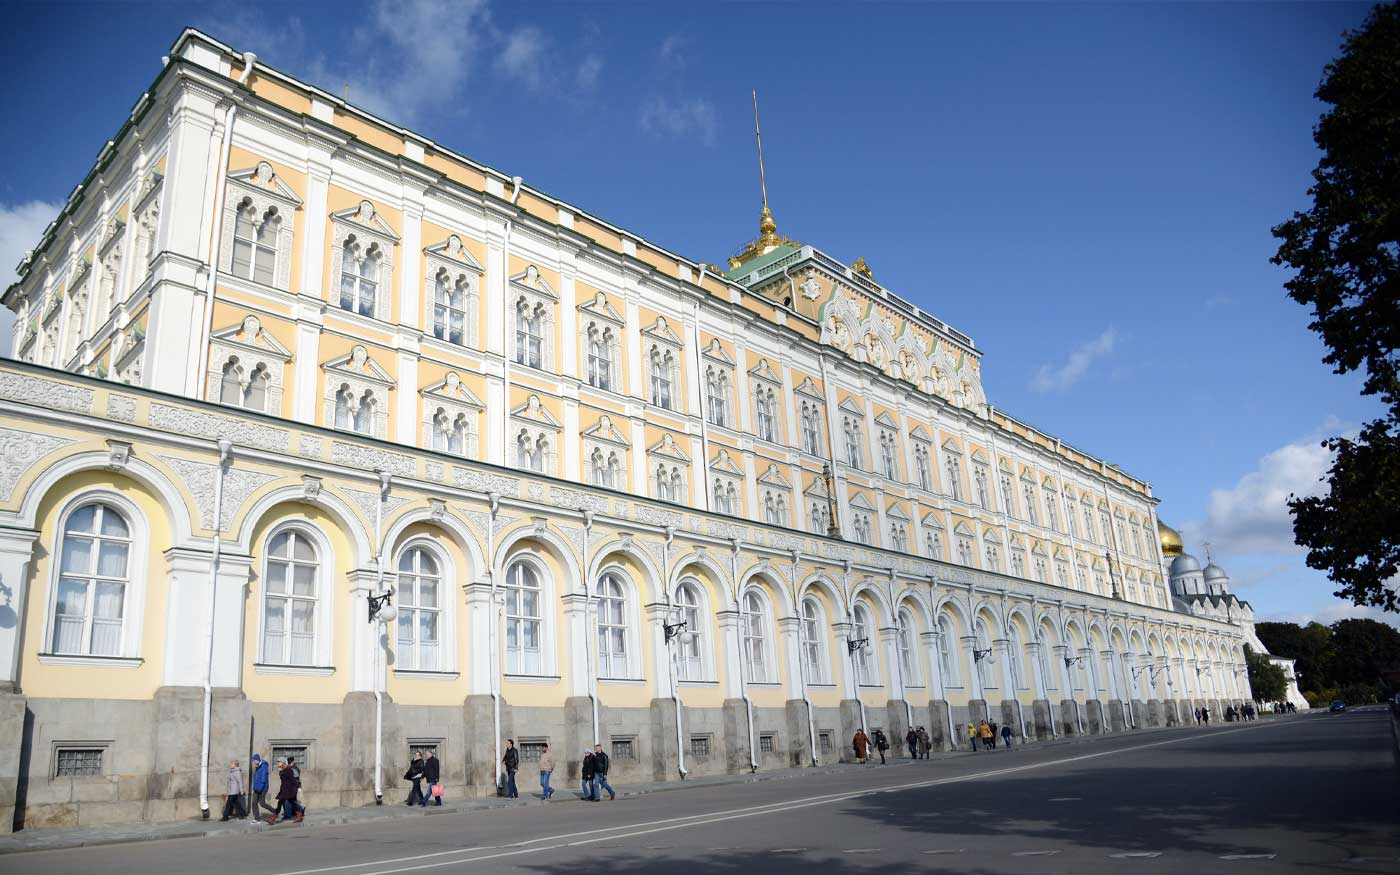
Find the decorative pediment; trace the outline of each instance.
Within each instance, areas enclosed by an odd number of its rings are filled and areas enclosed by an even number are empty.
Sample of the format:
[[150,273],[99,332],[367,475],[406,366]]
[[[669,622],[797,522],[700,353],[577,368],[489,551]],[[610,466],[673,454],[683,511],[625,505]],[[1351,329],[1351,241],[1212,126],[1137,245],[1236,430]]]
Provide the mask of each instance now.
[[531,394],[527,399],[525,403],[515,408],[510,412],[513,418],[529,421],[557,430],[561,428],[560,422],[543,405],[539,395]]
[[648,453],[688,464],[690,460],[689,456],[683,451],[670,433],[665,433],[659,441],[648,449]]
[[357,344],[348,354],[324,363],[323,367],[327,372],[372,382],[391,387],[396,383],[388,372],[369,356],[366,347]]
[[670,327],[664,318],[658,317],[652,325],[642,329],[642,334],[659,341],[678,347],[682,345],[681,340]]
[[580,314],[587,314],[612,323],[620,327],[625,323],[621,314],[609,303],[605,294],[600,291],[591,298],[578,306]]
[[1035,482],[1033,473],[1029,467],[1023,467],[1021,471],[1020,478],[1025,481]]
[[977,463],[984,464],[988,464],[988,458],[985,452],[980,449],[974,449],[972,453],[972,460]]
[[421,392],[424,397],[445,401],[478,409],[484,409],[485,405],[467,386],[456,372],[449,372],[443,380],[422,389]]
[[910,518],[901,505],[894,504],[886,509],[886,514],[889,518],[907,522]]
[[731,367],[734,365],[734,360],[725,350],[717,338],[712,338],[710,342],[702,352],[703,356],[710,359]]
[[781,383],[781,378],[772,368],[769,364],[767,358],[759,360],[757,364],[749,370],[749,374],[753,377],[777,384]]
[[790,483],[783,475],[776,464],[770,464],[764,473],[758,477],[758,481],[763,484],[784,489],[790,489]]
[[851,499],[849,503],[851,507],[862,510],[873,511],[875,508],[865,496],[863,493],[857,492]]
[[263,328],[258,317],[254,315],[247,315],[242,321],[234,325],[215,331],[212,336],[213,341],[260,355],[273,357],[285,362],[291,360],[291,351]]
[[913,439],[929,443],[931,442],[931,438],[925,428],[921,425],[917,425],[911,430],[910,434]]
[[99,252],[103,254],[115,243],[120,240],[127,224],[118,217],[114,216],[109,219],[104,228],[99,247]]
[[295,208],[301,205],[302,201],[293,190],[284,183],[268,162],[263,161],[251,168],[232,172],[227,175],[229,179],[257,192],[281,201]]
[[824,479],[820,477],[814,477],[811,482],[804,491],[804,495],[814,497],[825,499],[829,498],[829,494]]
[[844,412],[863,417],[864,413],[864,408],[852,398],[849,397],[844,399],[838,404],[838,408]]
[[1043,479],[1042,484],[1042,488],[1053,491],[1055,489],[1055,485],[1052,479],[1048,476]]
[[1054,551],[1054,559],[1058,561],[1067,561],[1069,557],[1065,549],[1057,546]]
[[710,470],[716,472],[738,477],[743,477],[743,471],[732,460],[727,449],[720,449],[709,464]]
[[954,534],[962,536],[973,537],[974,533],[970,526],[965,522],[959,521],[954,528]]
[[1015,473],[1013,468],[1009,465],[1005,459],[999,459],[997,465],[998,471],[1014,476]]
[[557,300],[558,294],[542,275],[537,266],[531,264],[523,271],[510,277],[510,281],[512,285],[533,293]]
[[1042,542],[1037,541],[1033,546],[1031,551],[1033,555],[1042,556],[1046,556],[1047,552]]
[[999,545],[1001,544],[1001,539],[996,530],[989,528],[983,529],[983,540],[992,543]]
[[425,254],[448,261],[454,264],[473,271],[479,274],[484,273],[484,268],[480,263],[465,246],[458,235],[454,234],[449,236],[447,240],[424,249]]
[[602,415],[594,426],[583,432],[582,437],[607,442],[623,448],[630,448],[630,444],[626,440],[623,435],[614,425],[609,415]]
[[944,440],[942,447],[946,452],[957,454],[961,454],[961,449],[955,440],[951,438]]
[[1018,548],[1023,547],[1023,542],[1021,536],[1017,533],[1012,532],[1009,539],[1011,547]]
[[824,400],[822,392],[818,389],[813,381],[810,377],[807,377],[793,390],[798,394],[807,396],[818,401]]
[[367,200],[362,200],[358,206],[332,213],[332,219],[340,223],[366,230],[373,235],[377,235],[396,242],[400,238],[390,225],[380,217],[372,203]]
[[876,423],[888,429],[897,430],[898,426],[896,421],[886,412],[883,411],[876,416]]
[[921,525],[927,529],[929,528],[941,530],[943,526],[942,522],[938,519],[936,515],[932,513],[926,513],[921,520]]
[[159,171],[152,169],[144,178],[136,198],[136,210],[142,209],[153,194],[161,188],[164,177]]

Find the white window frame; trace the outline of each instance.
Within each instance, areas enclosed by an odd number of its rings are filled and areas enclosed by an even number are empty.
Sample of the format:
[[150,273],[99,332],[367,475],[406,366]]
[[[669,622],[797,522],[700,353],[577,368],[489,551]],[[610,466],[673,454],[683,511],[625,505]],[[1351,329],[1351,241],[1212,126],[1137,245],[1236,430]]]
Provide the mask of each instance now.
[[[334,588],[331,584],[335,574],[335,556],[329,540],[320,528],[303,519],[291,518],[279,521],[264,536],[260,545],[260,570],[262,582],[269,579],[268,567],[271,541],[282,532],[294,531],[309,540],[317,553],[315,628],[315,639],[312,647],[314,658],[311,664],[296,664],[288,662],[270,663],[265,648],[267,586],[260,586],[257,608],[257,637],[256,642],[257,664],[265,666],[272,666],[284,672],[318,674],[319,670],[332,665],[333,644]],[[290,642],[290,624],[286,632]]]
[[[423,320],[425,340],[457,347],[480,349],[480,288],[485,270],[463,243],[459,235],[451,234],[445,242],[423,249],[425,268],[423,280]],[[462,290],[463,336],[458,342],[450,339],[450,292],[457,289]],[[438,335],[438,279],[446,275],[449,292],[449,318],[442,335]]]
[[[544,564],[528,551],[517,551],[506,561],[504,579],[506,592],[503,613],[507,629],[503,631],[504,673],[508,676],[531,677],[549,677],[553,675],[555,663],[554,652],[554,591],[552,578]],[[511,613],[510,590],[521,589],[513,583],[516,567],[527,567],[535,574],[539,584],[539,614],[535,617]],[[508,627],[514,622],[520,631],[530,621],[538,622],[539,629],[538,664],[526,664],[522,659],[523,648],[511,649],[508,644],[509,636]],[[512,671],[512,652],[516,654]]]
[[[242,402],[236,406],[276,415],[281,412],[285,380],[285,368],[292,358],[290,350],[264,329],[258,316],[249,314],[235,324],[213,332],[210,339],[209,369],[206,375],[205,399],[213,402],[227,404],[222,396],[224,374],[223,369],[231,358],[238,358],[245,377],[261,366],[268,378],[263,407],[248,406],[247,381],[242,384]],[[123,351],[122,360],[127,360],[128,351]]]
[[854,663],[857,687],[878,687],[880,678],[878,651],[878,629],[871,616],[870,609],[860,602],[851,607],[852,640],[865,640],[866,644],[853,652],[852,657]]
[[[225,180],[226,189],[220,235],[220,257],[219,272],[243,282],[288,292],[296,215],[303,203],[273,170],[269,162],[261,161],[255,167],[228,174]],[[244,277],[233,273],[233,256],[236,224],[238,212],[246,202],[261,223],[270,209],[275,209],[280,220],[272,283],[264,285],[250,276]],[[154,226],[147,242],[150,250],[145,257],[147,261],[154,256]],[[159,220],[159,198],[150,199],[155,218]],[[339,269],[332,274],[335,278],[336,300],[338,306]],[[159,176],[152,188],[160,188]],[[139,270],[144,266],[137,263],[132,269]],[[144,221],[147,217],[144,209],[140,217]],[[142,200],[150,196],[148,191]]]
[[937,621],[938,633],[938,651],[939,665],[943,675],[943,685],[948,688],[963,688],[963,679],[960,672],[958,639],[955,621],[948,613],[941,612]]
[[[676,588],[673,603],[679,613],[679,618],[685,620],[693,638],[689,645],[679,641],[678,660],[678,676],[681,683],[701,684],[714,682],[715,674],[710,617],[709,592],[704,583],[694,576],[686,576],[679,581]],[[688,589],[693,597],[694,605],[688,605],[682,598],[682,593]]]
[[[640,661],[640,642],[636,631],[642,627],[638,617],[638,591],[630,576],[619,565],[609,565],[601,570],[597,578],[594,595],[595,601],[592,635],[596,652],[596,663],[599,681],[636,679],[641,676]],[[616,611],[612,616],[604,617],[605,603],[615,602]],[[619,595],[615,597],[605,593],[605,585],[610,583],[618,587]],[[613,646],[620,639],[621,653],[614,652]],[[604,637],[605,628],[610,640],[606,648]]]
[[[405,665],[396,658],[395,671],[448,672],[455,670],[455,631],[453,627],[455,616],[453,594],[457,578],[450,556],[429,537],[415,537],[401,546],[394,565],[396,604],[399,614],[394,640],[396,657],[401,657],[403,649],[398,631],[406,612],[431,612],[437,615],[437,657],[435,666],[427,666],[423,664],[417,623],[413,625],[413,656],[411,665]],[[420,549],[437,564],[437,607],[425,608],[418,605],[417,593],[409,595],[402,563],[409,553]],[[413,575],[424,578],[429,575]]]
[[[740,627],[741,657],[748,683],[772,683],[777,681],[776,651],[773,644],[771,605],[766,595],[759,587],[749,586],[744,591],[740,600]],[[755,648],[759,651],[760,660],[756,662],[754,658]]]
[[913,613],[906,607],[901,607],[897,614],[897,647],[904,675],[903,679],[905,688],[923,688],[919,643],[917,639],[917,625]]
[[[148,577],[150,529],[145,516],[134,502],[112,489],[97,488],[82,491],[69,499],[60,511],[52,548],[42,643],[39,648],[41,655],[68,662],[97,665],[119,665],[120,660],[140,660]],[[72,514],[89,504],[101,504],[113,509],[122,516],[127,526],[130,545],[127,555],[127,570],[122,609],[122,628],[118,653],[111,656],[95,656],[88,652],[58,654],[52,649],[57,625],[56,613],[64,535]],[[85,630],[90,628],[94,591],[90,590],[87,599]],[[86,637],[87,647],[90,652],[90,633]]]
[[800,604],[799,619],[799,642],[802,666],[808,685],[830,685],[830,679],[826,615],[820,599],[810,593],[804,596]]

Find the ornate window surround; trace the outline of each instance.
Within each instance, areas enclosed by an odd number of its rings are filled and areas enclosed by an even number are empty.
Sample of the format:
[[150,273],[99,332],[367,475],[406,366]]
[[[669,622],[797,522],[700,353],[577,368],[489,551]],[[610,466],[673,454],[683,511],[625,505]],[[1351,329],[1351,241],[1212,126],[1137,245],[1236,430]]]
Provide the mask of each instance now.
[[465,285],[464,318],[464,335],[462,345],[480,350],[479,323],[479,298],[481,281],[486,270],[464,245],[459,235],[453,233],[443,242],[424,248],[425,273],[423,287],[424,314],[423,323],[425,340],[435,340],[457,346],[444,338],[437,338],[435,330],[436,281],[439,272],[446,270],[451,287],[461,282]]
[[737,499],[737,504],[729,509],[729,513],[738,516],[745,516],[743,489],[743,470],[732,459],[728,449],[720,448],[708,464],[707,489],[717,483],[732,491]]
[[[623,394],[623,388],[621,384],[622,368],[621,339],[625,325],[624,317],[608,302],[606,294],[600,291],[590,299],[578,305],[579,348],[580,352],[579,372],[582,376],[582,383],[596,390]],[[611,328],[611,341],[607,345],[609,354],[608,365],[608,388],[600,389],[589,382],[590,332],[595,329],[604,334]]]
[[[680,503],[688,503],[690,493],[688,479],[691,459],[680,447],[670,433],[665,433],[660,441],[648,448],[647,452],[648,492],[656,493],[653,475],[658,466],[664,466],[671,472],[680,474],[681,486],[681,496],[674,500]],[[654,498],[665,500],[661,495],[653,495]]]
[[[280,178],[267,161],[260,161],[255,167],[228,173],[225,182],[226,189],[220,235],[219,272],[232,277],[233,242],[238,209],[245,200],[249,201],[254,211],[260,218],[272,207],[277,207],[281,218],[274,275],[274,287],[287,292],[289,285],[295,214],[302,207],[302,200]],[[335,282],[338,288],[339,258],[334,256],[333,262]],[[239,276],[240,281],[252,283],[256,281]]]
[[[680,385],[682,341],[669,326],[665,318],[658,316],[653,324],[641,330],[643,341],[643,361],[646,385],[642,393],[648,404],[681,413],[684,405],[684,388]],[[662,375],[669,380],[670,392],[670,407],[655,405],[652,389],[654,364],[652,360],[652,352],[659,352],[663,358],[666,352],[672,353],[672,364],[669,374]]]
[[584,467],[580,481],[591,482],[589,475],[590,460],[595,449],[602,451],[605,458],[614,453],[618,454],[620,461],[620,482],[613,483],[612,488],[624,491],[628,489],[629,457],[630,445],[619,430],[614,425],[610,415],[601,415],[593,426],[582,433],[583,447],[582,463]]
[[510,277],[509,286],[509,306],[506,318],[510,320],[511,329],[508,333],[509,348],[507,352],[512,363],[518,366],[531,367],[528,363],[522,364],[517,354],[518,308],[523,300],[531,311],[537,308],[542,310],[540,370],[549,371],[554,368],[554,335],[558,294],[540,273],[537,265],[531,264],[523,271]]
[[460,375],[455,372],[448,372],[442,380],[420,390],[423,432],[425,445],[431,448],[436,414],[440,410],[454,423],[459,416],[465,416],[465,422],[469,425],[463,448],[463,457],[475,459],[479,457],[480,416],[486,406],[462,381]]
[[284,382],[284,371],[292,356],[291,351],[265,331],[258,316],[249,314],[238,323],[213,332],[210,342],[211,349],[205,387],[205,400],[219,404],[223,367],[232,356],[237,356],[249,372],[259,364],[265,365],[269,378],[267,390],[267,409],[260,412],[280,414]]
[[[726,351],[717,338],[712,338],[709,344],[702,350],[703,378],[705,382],[702,388],[704,393],[707,421],[712,425],[734,431],[739,431],[737,411],[734,402],[736,387],[735,361]],[[711,408],[712,395],[709,391],[708,379],[712,374],[718,378],[722,378],[723,387],[721,391],[722,412],[719,417]]]
[[559,443],[562,427],[559,421],[544,407],[538,394],[530,394],[525,403],[511,410],[511,440],[506,449],[508,459],[515,459],[515,450],[520,432],[524,431],[530,439],[538,444],[539,439],[547,434],[545,441],[546,450],[541,473],[556,475],[559,456]]
[[325,392],[323,400],[323,427],[335,428],[335,417],[337,394],[343,386],[348,386],[356,398],[362,397],[366,391],[373,391],[376,401],[374,417],[370,436],[382,439],[387,438],[390,399],[390,392],[396,384],[386,371],[371,358],[363,345],[356,345],[351,352],[322,364],[325,374]]
[[332,226],[331,245],[331,268],[328,282],[330,305],[345,312],[357,312],[340,309],[340,290],[345,244],[353,236],[357,242],[362,240],[369,244],[377,244],[380,252],[379,273],[375,300],[374,319],[389,320],[395,249],[401,237],[379,216],[374,205],[368,200],[363,200],[355,207],[333,212],[330,217]]

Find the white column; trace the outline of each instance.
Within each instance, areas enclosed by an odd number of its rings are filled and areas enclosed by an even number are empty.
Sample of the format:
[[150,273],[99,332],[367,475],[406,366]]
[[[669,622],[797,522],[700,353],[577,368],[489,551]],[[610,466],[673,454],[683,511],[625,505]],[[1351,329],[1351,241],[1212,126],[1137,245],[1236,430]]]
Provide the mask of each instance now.
[[897,626],[878,629],[879,638],[883,648],[886,667],[888,698],[894,700],[905,700],[902,663],[899,651]]
[[[466,632],[471,650],[468,660],[468,693],[472,695],[489,695],[493,690],[491,642],[492,638],[491,584],[484,578],[464,586],[467,612]],[[586,686],[586,675],[582,681]]]
[[399,323],[412,329],[425,330],[425,314],[421,299],[421,291],[423,278],[422,229],[423,206],[418,192],[407,190],[400,244],[401,257],[399,311]]
[[993,646],[998,658],[1003,694],[1002,699],[1017,699],[1017,689],[1011,668],[1011,661],[1014,657],[1012,650],[1012,642],[1006,638],[1000,638],[993,641]]
[[651,658],[650,675],[654,680],[654,688],[658,697],[668,696],[673,687],[673,664],[671,649],[677,644],[666,644],[663,624],[675,618],[668,614],[671,606],[659,602],[646,605],[645,610],[646,619],[644,633],[644,637],[648,639]]
[[778,647],[788,668],[785,689],[787,699],[797,699],[802,698],[803,689],[802,674],[805,670],[802,654],[800,635],[800,617],[784,617],[777,621],[779,642]]
[[[319,343],[321,331],[321,308],[319,302],[304,295],[298,299],[295,309],[297,321],[296,328],[296,354],[293,360],[292,389],[293,416],[299,422],[316,425],[320,406],[318,393],[319,357]],[[333,423],[324,423],[327,427]]]
[[419,392],[417,340],[411,340],[397,353],[397,379],[395,389],[395,441],[412,447],[418,445],[418,433],[419,417],[418,412]]
[[1078,651],[1081,666],[1085,668],[1086,690],[1086,699],[1099,699],[1098,672],[1093,650],[1086,646]]
[[504,228],[497,220],[488,220],[487,245],[485,272],[482,283],[482,293],[486,302],[486,331],[481,346],[486,352],[501,356],[507,354],[502,345],[505,316],[503,307],[508,279],[508,267],[504,260]]
[[624,348],[628,377],[627,389],[629,394],[635,397],[646,399],[650,396],[645,382],[643,363],[646,353],[642,344],[639,307],[634,295],[628,293],[625,298]]
[[840,685],[843,699],[858,699],[858,686],[851,654],[848,649],[848,642],[852,629],[852,624],[847,622],[836,622],[832,627],[836,634],[834,644],[837,651],[837,661],[840,668]]
[[647,448],[645,444],[645,421],[639,418],[632,418],[630,422],[630,433],[632,476],[631,493],[640,496],[650,496],[650,485],[647,461]]
[[566,639],[566,651],[565,656],[569,670],[569,696],[574,697],[590,695],[590,672],[588,660],[588,648],[591,637],[588,633],[589,622],[586,595],[578,592],[571,592],[561,597],[565,619]]
[[975,694],[973,698],[985,701],[986,695],[979,664],[977,658],[977,652],[979,643],[977,637],[970,635],[961,638],[969,668],[972,689]]
[[1025,650],[1030,659],[1032,678],[1032,689],[1036,698],[1048,701],[1048,688],[1042,665],[1041,652],[1043,644],[1037,640],[1025,644]]
[[720,681],[724,699],[741,698],[743,694],[741,680],[743,654],[740,633],[740,616],[733,608],[716,612],[716,621],[719,632],[720,644],[724,649],[724,675]]
[[[0,585],[7,589],[7,604],[0,608],[0,616],[9,619],[8,623],[0,622],[0,691],[18,692],[19,670],[22,657],[21,646],[27,610],[29,573],[30,563],[39,533],[31,530],[3,529],[0,533]],[[31,642],[31,648],[41,651],[47,648],[45,642],[40,640]]]
[[206,550],[176,548],[166,551],[168,588],[162,684],[166,686],[201,686],[204,681],[204,659],[190,656],[209,651],[203,619],[208,616],[211,594],[214,602],[212,685],[216,687],[242,687],[245,608],[252,568],[252,557],[221,554],[217,578],[211,593],[210,577],[212,553]]
[[1101,664],[1108,679],[1108,691],[1110,700],[1122,700],[1117,673],[1114,669],[1115,652],[1110,649],[1101,651]]
[[484,401],[486,409],[486,460],[491,464],[502,465],[506,464],[506,448],[503,444],[502,435],[505,421],[509,414],[502,376],[497,365],[494,373],[488,373],[486,379],[486,397]]

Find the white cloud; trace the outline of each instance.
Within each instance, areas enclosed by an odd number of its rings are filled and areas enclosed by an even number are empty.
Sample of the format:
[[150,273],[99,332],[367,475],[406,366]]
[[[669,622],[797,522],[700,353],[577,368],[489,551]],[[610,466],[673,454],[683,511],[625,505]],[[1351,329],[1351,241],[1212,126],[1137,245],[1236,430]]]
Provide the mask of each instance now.
[[[0,293],[18,279],[15,269],[26,253],[37,245],[43,231],[59,212],[61,205],[42,201],[33,201],[14,205],[0,204]],[[0,355],[11,355],[12,328],[15,316],[7,309],[0,306]]]
[[1257,618],[1260,622],[1290,622],[1302,625],[1315,621],[1325,625],[1344,619],[1362,618],[1375,620],[1400,628],[1400,614],[1385,612],[1379,608],[1367,606],[1359,606],[1339,600],[1333,600],[1320,604],[1310,611],[1286,611],[1261,613]]
[[684,46],[687,41],[681,34],[671,34],[664,39],[658,51],[658,59],[662,66],[675,69],[685,66],[687,59],[684,53]]
[[504,45],[497,62],[500,69],[507,75],[519,79],[532,88],[540,88],[544,81],[543,70],[546,53],[546,37],[537,27],[523,27],[507,35]]
[[1183,527],[1183,533],[1197,543],[1205,539],[1212,543],[1217,554],[1236,555],[1252,553],[1295,554],[1303,551],[1293,543],[1292,519],[1286,504],[1290,495],[1304,496],[1317,494],[1322,488],[1320,481],[1331,464],[1331,453],[1316,440],[1285,445],[1263,456],[1254,470],[1241,477],[1231,488],[1211,490],[1205,522],[1191,522]]
[[713,104],[703,98],[673,101],[657,94],[642,105],[639,121],[642,131],[655,136],[681,138],[696,136],[707,146],[714,143],[718,129],[718,117]]
[[603,60],[595,55],[587,55],[580,64],[576,76],[576,82],[581,90],[589,91],[596,87],[603,65]]
[[1115,328],[1110,326],[1097,337],[1083,344],[1072,351],[1066,361],[1060,365],[1045,364],[1040,367],[1030,383],[1033,390],[1041,393],[1066,390],[1086,375],[1094,362],[1111,354],[1118,343],[1118,336]]

